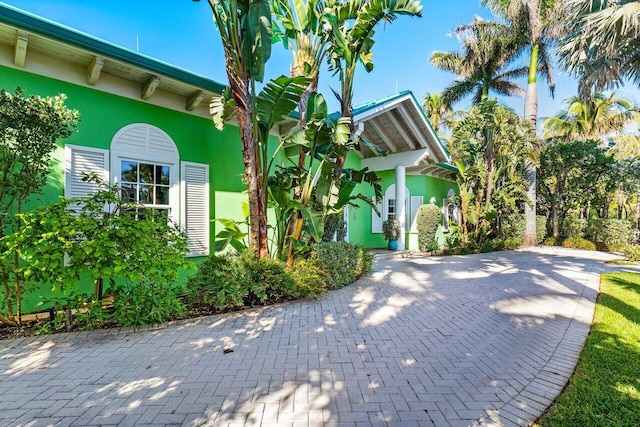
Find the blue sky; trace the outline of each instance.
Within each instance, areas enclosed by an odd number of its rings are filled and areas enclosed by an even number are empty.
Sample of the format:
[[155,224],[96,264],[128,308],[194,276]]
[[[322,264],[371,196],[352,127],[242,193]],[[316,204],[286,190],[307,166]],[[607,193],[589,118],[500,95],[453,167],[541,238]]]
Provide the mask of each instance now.
[[[196,3],[189,0],[106,0],[98,1],[76,0],[9,0],[5,3],[57,22],[134,51],[139,47],[138,52],[227,84],[221,43],[206,0]],[[439,71],[430,65],[428,58],[433,50],[456,50],[460,44],[450,31],[457,25],[471,22],[476,15],[489,19],[493,18],[491,12],[481,6],[479,0],[461,0],[447,1],[423,0],[423,18],[400,17],[397,21],[377,28],[373,50],[374,70],[369,75],[360,67],[356,76],[354,104],[359,105],[409,88],[420,102],[426,93],[440,91],[455,79],[452,74]],[[555,99],[551,99],[544,83],[539,84],[539,117],[556,114],[562,107],[562,100],[575,94],[577,86],[575,81],[556,68],[555,75],[557,83]],[[279,45],[274,47],[272,58],[267,66],[267,77],[275,77],[289,72],[290,54]],[[329,101],[331,107],[338,108],[329,87],[339,88],[338,82],[325,71],[321,76],[320,90]],[[500,99],[521,115],[525,101],[519,98]],[[622,93],[637,94],[637,90],[621,89]],[[468,108],[468,102],[461,102],[457,108]],[[526,86],[526,79],[520,83]]]

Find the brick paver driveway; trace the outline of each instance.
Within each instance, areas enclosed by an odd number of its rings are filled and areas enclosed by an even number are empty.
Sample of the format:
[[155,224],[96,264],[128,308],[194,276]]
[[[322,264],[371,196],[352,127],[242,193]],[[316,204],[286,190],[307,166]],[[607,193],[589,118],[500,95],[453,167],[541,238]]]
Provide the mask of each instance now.
[[599,278],[607,254],[555,249],[540,249],[456,257],[416,257],[377,260],[373,276],[313,301],[304,301],[178,323],[154,329],[83,332],[0,342],[0,425],[180,425],[323,426],[387,425],[410,426],[524,425],[539,416],[562,389],[574,367],[591,322]]

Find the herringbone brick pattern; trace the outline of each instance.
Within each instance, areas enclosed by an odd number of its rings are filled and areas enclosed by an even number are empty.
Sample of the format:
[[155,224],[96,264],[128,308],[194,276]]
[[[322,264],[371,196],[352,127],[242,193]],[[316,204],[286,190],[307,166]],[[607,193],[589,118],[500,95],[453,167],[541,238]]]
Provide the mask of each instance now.
[[382,259],[376,262],[374,275],[316,300],[278,305],[135,331],[127,329],[73,333],[0,342],[0,425],[23,426],[67,425],[299,426],[463,426],[486,425],[522,426],[539,416],[562,389],[573,370],[590,325],[602,262],[608,254],[550,249],[494,253],[460,257],[417,257]]

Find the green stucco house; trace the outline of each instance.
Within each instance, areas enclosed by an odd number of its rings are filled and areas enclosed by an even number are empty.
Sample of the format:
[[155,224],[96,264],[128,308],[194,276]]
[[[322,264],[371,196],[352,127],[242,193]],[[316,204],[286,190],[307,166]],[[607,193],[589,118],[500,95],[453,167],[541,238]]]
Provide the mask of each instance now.
[[[209,99],[224,88],[223,84],[112,44],[4,4],[0,4],[0,88],[10,91],[19,86],[28,94],[46,96],[66,93],[68,107],[79,110],[81,117],[77,133],[62,143],[56,154],[51,176],[44,194],[33,203],[48,203],[63,195],[70,197],[85,195],[93,190],[93,186],[80,180],[81,172],[96,172],[107,180],[127,188],[130,197],[156,209],[166,210],[168,216],[179,224],[188,236],[191,257],[202,257],[211,254],[215,234],[213,218],[241,218],[244,185],[241,180],[243,171],[240,139],[237,128],[230,124],[223,132],[215,130],[208,112]],[[399,248],[417,249],[414,220],[417,207],[433,199],[441,207],[446,197],[458,192],[454,180],[455,170],[445,149],[438,139],[415,98],[409,91],[354,108],[354,119],[361,136],[383,148],[390,154],[380,158],[367,149],[349,156],[347,167],[374,169],[382,179],[384,201],[379,207],[382,217],[378,216],[369,206],[351,207],[344,213],[348,226],[348,241],[373,248],[386,246],[381,227],[382,220],[391,216],[400,220],[403,230]],[[371,188],[361,188],[361,192],[374,197]]]

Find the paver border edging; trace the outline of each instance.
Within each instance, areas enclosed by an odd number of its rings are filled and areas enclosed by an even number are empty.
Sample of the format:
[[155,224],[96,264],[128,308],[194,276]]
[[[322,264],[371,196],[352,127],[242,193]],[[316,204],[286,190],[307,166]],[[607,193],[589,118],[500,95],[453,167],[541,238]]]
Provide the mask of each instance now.
[[529,425],[545,413],[556,399],[568,385],[576,367],[594,320],[596,302],[600,287],[600,279],[605,266],[603,261],[593,260],[592,266],[585,281],[577,304],[562,338],[542,369],[529,383],[525,388],[502,406],[492,411],[487,411],[487,415],[492,425],[502,426],[501,418],[520,425]]

